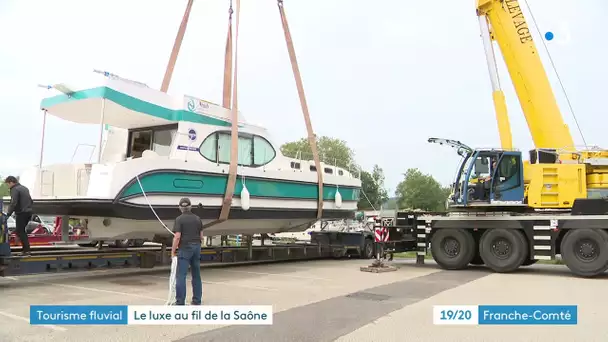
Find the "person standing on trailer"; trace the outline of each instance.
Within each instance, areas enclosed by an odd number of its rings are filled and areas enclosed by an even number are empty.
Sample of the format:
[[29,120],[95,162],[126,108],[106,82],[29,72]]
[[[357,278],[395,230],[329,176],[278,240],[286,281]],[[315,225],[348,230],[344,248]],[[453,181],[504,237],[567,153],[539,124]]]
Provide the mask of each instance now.
[[191,211],[191,201],[187,198],[182,198],[179,203],[179,208],[182,213],[175,221],[173,230],[174,236],[172,247],[172,257],[178,256],[176,287],[176,305],[185,305],[186,289],[186,279],[189,267],[191,269],[192,281],[192,305],[202,305],[202,283],[200,271],[200,264],[201,246],[203,239],[203,225],[201,219]]
[[22,185],[18,182],[17,178],[13,176],[10,176],[5,179],[5,183],[7,184],[10,190],[11,202],[7,210],[6,216],[9,217],[15,212],[16,229],[16,233],[22,245],[22,256],[30,256],[30,246],[28,236],[26,229],[32,217],[32,206],[33,202],[28,188]]

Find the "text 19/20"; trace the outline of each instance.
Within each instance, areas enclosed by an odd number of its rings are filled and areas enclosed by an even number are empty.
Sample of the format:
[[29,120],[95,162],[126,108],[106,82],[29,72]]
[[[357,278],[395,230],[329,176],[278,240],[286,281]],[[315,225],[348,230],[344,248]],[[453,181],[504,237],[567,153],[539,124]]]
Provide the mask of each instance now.
[[471,320],[472,318],[472,312],[469,310],[441,310],[440,313],[440,320]]

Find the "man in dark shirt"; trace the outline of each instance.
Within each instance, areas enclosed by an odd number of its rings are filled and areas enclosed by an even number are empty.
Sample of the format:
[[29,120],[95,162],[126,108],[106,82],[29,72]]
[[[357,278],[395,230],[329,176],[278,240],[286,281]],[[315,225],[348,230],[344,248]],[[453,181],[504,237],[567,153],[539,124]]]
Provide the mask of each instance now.
[[173,231],[175,233],[172,248],[172,257],[177,256],[178,260],[176,286],[176,305],[185,305],[186,289],[186,278],[189,266],[191,270],[193,295],[191,305],[202,305],[202,282],[200,272],[201,243],[203,239],[203,225],[201,220],[198,216],[191,212],[191,201],[187,198],[182,198],[179,203],[179,208],[182,213],[175,221]]
[[6,213],[7,217],[10,217],[15,212],[16,232],[18,237],[22,245],[22,255],[27,256],[31,255],[30,252],[30,246],[27,231],[26,233],[26,228],[30,221],[32,216],[32,206],[33,202],[30,195],[28,188],[22,185],[18,182],[17,178],[13,176],[9,176],[4,180],[10,189],[11,202]]

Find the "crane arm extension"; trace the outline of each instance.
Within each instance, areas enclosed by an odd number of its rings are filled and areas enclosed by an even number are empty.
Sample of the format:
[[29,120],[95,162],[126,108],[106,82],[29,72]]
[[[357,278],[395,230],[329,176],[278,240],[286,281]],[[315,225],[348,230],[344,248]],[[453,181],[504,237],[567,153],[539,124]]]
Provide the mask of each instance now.
[[494,38],[498,43],[528,125],[533,140],[536,148],[568,149],[575,146],[570,132],[562,117],[545,70],[537,50],[530,30],[520,6],[518,0],[477,0],[477,12],[479,16],[486,16],[492,30]]
[[482,40],[486,56],[486,60],[493,92],[492,93],[501,144],[501,147],[506,150],[510,150],[513,148],[512,143],[512,137],[509,120],[504,93],[501,89],[495,55],[492,40],[492,36],[487,17],[482,15],[479,19]]
[[229,10],[229,19],[227,37],[226,43],[225,58],[224,72],[223,93],[223,108],[231,108],[232,69],[232,15],[233,11],[231,2]]
[[169,60],[164,77],[161,87],[161,91],[165,93],[167,92],[172,76],[181,45],[184,37],[187,26],[193,3],[193,0],[189,0],[181,23],[179,28]]
[[497,90],[492,93],[493,100],[495,108],[500,140],[501,140],[501,148],[505,150],[512,150],[513,148],[512,137],[506,104],[505,96],[502,90]]
[[311,149],[316,168],[318,181],[318,204],[317,219],[321,219],[323,208],[323,175],[317,148],[316,137],[313,130],[300,73],[293,43],[288,24],[283,5],[283,0],[277,0],[279,10],[284,33],[286,42],[297,88],[300,101],[304,117],[308,135],[308,139]]
[[234,82],[232,90],[233,105],[231,109],[231,155],[228,179],[219,219],[220,222],[227,220],[230,211],[235,188],[237,175],[236,175],[238,164],[237,165],[238,157],[238,103],[237,99],[238,71],[238,42],[239,32],[240,10],[240,0],[236,0],[236,20],[235,35],[234,78]]

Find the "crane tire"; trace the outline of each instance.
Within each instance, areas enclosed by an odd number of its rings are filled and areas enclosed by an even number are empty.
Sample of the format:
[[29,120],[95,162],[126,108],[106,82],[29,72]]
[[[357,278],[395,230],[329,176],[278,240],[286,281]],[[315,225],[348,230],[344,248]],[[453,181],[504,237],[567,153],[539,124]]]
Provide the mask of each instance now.
[[470,232],[464,229],[440,229],[434,233],[431,239],[431,250],[434,261],[442,268],[449,270],[457,270],[466,268],[473,259],[476,251],[474,238]]
[[374,258],[374,243],[372,239],[365,239],[364,242],[364,246],[359,256],[363,259],[370,259]]
[[488,229],[482,236],[480,240],[479,249],[480,256],[483,260],[485,265],[494,271],[500,273],[506,273],[514,271],[520,267],[528,257],[528,244],[523,233],[518,230],[510,229],[494,228],[496,229]]
[[608,233],[600,229],[572,229],[566,233],[561,244],[561,254],[565,264],[575,275],[583,277],[593,277],[605,272],[608,267]]

